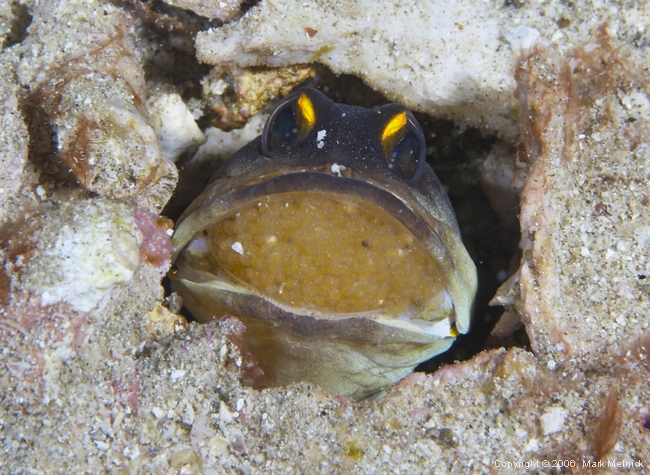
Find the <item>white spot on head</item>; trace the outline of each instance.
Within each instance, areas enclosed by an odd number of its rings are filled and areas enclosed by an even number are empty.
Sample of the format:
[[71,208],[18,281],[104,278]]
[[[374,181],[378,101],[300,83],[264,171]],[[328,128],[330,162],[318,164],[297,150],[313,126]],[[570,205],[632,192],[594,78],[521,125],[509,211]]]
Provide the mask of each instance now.
[[317,136],[316,139],[318,143],[317,144],[318,149],[322,149],[324,146],[324,140],[323,140],[326,136],[327,132],[323,128],[323,130],[317,132]]

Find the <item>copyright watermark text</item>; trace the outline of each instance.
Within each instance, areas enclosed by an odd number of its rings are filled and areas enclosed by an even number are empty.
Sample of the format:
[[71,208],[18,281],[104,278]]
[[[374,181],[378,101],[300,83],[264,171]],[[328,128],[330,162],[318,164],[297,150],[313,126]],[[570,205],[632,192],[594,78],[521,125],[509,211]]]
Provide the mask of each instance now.
[[493,463],[494,467],[503,468],[510,470],[528,470],[536,468],[562,468],[566,467],[575,468],[606,468],[629,469],[638,469],[646,467],[646,462],[639,460],[625,460],[621,461],[613,459],[596,460],[590,459],[577,460],[567,459],[549,459],[539,460],[540,459],[515,460],[517,461],[496,459]]

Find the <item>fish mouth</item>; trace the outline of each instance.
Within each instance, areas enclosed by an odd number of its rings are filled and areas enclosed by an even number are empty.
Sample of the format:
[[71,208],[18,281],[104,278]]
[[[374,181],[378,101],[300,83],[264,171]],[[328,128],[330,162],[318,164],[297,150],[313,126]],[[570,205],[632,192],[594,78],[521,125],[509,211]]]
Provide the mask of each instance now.
[[436,233],[402,200],[389,191],[359,179],[305,171],[276,176],[214,198],[183,219],[174,234],[176,278],[216,287],[225,292],[249,295],[291,314],[334,320],[363,316],[385,324],[440,337],[456,336],[454,308],[448,288],[447,274],[455,269],[452,257]]

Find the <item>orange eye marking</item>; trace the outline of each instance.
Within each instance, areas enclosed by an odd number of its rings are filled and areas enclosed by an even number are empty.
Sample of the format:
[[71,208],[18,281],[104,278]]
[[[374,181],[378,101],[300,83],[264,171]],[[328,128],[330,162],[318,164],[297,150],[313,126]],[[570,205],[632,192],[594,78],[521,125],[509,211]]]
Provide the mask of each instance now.
[[313,104],[307,95],[301,94],[298,100],[298,104],[302,117],[306,124],[308,130],[311,130],[314,126],[316,119],[316,115]]
[[407,116],[406,112],[400,112],[389,120],[382,133],[381,139],[382,143],[386,143],[387,141],[391,141],[391,139],[402,131],[405,126],[407,122]]

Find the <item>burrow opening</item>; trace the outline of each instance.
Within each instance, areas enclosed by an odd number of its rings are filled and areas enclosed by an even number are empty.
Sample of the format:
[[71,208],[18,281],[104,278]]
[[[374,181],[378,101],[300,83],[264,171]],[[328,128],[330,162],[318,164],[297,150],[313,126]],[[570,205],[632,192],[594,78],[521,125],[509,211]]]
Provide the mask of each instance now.
[[[425,132],[427,143],[427,160],[447,190],[460,226],[464,243],[478,270],[479,284],[471,330],[468,334],[459,336],[450,350],[421,364],[416,370],[431,373],[442,365],[467,360],[485,349],[502,346],[530,347],[524,328],[518,330],[505,341],[490,337],[490,332],[503,312],[502,308],[488,305],[498,288],[512,271],[512,263],[518,254],[519,230],[502,224],[491,207],[482,185],[483,164],[498,139],[471,128],[462,128],[449,121],[432,118],[425,114],[415,113],[417,119]],[[319,89],[334,101],[370,108],[391,102],[382,95],[368,87],[358,78],[348,75],[336,75],[325,67],[319,67],[316,76],[302,84]],[[163,213],[176,221],[185,206],[179,206],[180,202],[187,203],[191,198],[175,194]],[[192,315],[183,308],[184,316],[192,321]],[[170,292],[169,281],[165,281],[166,290]],[[185,170],[180,169],[181,176]]]

